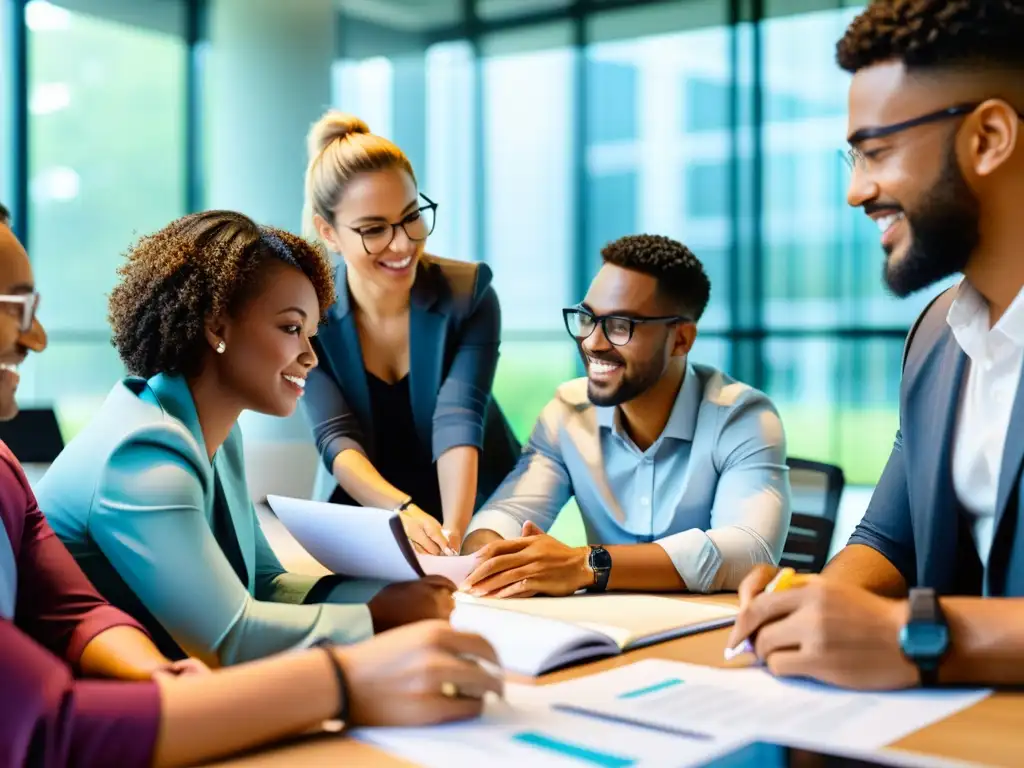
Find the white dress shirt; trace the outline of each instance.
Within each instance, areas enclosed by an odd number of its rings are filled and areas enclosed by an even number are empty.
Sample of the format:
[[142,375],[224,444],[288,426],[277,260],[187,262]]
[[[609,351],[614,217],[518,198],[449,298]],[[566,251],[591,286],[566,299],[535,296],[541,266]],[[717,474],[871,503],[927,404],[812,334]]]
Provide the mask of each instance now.
[[966,381],[962,389],[955,433],[953,461],[953,484],[958,500],[971,517],[971,528],[981,562],[986,568],[994,534],[995,510],[1000,471],[1009,423],[1024,358],[1024,290],[1019,294],[996,324],[990,327],[988,302],[965,279],[961,282],[955,299],[947,315],[947,321],[957,341],[968,357]]

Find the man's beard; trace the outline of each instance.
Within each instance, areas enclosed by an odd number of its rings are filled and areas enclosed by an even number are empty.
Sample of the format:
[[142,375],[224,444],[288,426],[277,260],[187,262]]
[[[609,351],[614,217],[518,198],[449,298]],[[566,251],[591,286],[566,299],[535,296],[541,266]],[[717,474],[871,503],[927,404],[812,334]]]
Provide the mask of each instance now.
[[913,213],[905,209],[906,224],[911,239],[906,253],[898,259],[887,258],[884,268],[884,280],[893,294],[902,298],[963,270],[980,240],[979,209],[977,198],[968,186],[958,166],[954,149],[951,144],[942,172],[929,193]]
[[[664,371],[664,365],[657,359],[648,362],[641,368],[630,371],[621,357],[612,358],[604,358],[622,365],[622,370],[618,384],[612,389],[597,391],[592,381],[588,380],[587,392],[588,398],[592,404],[602,407],[614,407],[630,401],[638,397],[647,391],[659,381]],[[585,364],[587,355],[581,348]],[[603,359],[596,355],[594,359]]]

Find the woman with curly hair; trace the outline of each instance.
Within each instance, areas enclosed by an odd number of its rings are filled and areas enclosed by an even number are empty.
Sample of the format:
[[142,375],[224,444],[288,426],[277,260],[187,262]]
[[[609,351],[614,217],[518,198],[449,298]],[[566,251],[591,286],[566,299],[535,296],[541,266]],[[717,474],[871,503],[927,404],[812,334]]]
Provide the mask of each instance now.
[[258,226],[240,213],[213,211],[190,215],[143,239],[131,250],[109,302],[113,341],[131,376],[116,385],[91,423],[62,452],[39,485],[38,498],[54,529],[96,587],[112,603],[140,621],[169,658],[192,655],[212,664],[228,665],[323,640],[347,644],[411,620],[449,616],[453,584],[437,577],[389,586],[329,577],[320,580],[285,572],[262,533],[247,490],[238,417],[244,409],[285,417],[294,411],[317,360],[310,341],[334,295],[331,275],[323,254],[305,240],[281,230]]
[[338,484],[330,501],[399,511],[412,544],[431,554],[458,552],[471,516],[514,468],[521,447],[491,394],[500,346],[500,306],[487,265],[440,258],[424,252],[438,205],[419,192],[411,163],[398,146],[371,132],[362,119],[330,111],[313,126],[308,137],[305,227],[341,259],[337,275],[338,296],[315,346],[322,367],[311,374],[304,404],[324,465]]

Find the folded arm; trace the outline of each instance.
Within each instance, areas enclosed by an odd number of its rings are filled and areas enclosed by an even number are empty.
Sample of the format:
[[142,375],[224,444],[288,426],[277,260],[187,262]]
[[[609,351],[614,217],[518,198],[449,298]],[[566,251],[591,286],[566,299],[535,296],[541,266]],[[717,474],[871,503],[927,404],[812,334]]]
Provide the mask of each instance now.
[[153,440],[138,439],[121,446],[110,459],[90,517],[90,534],[121,577],[183,649],[205,661],[229,665],[324,639],[349,643],[373,634],[369,612],[365,605],[296,605],[254,600],[236,575],[212,533],[204,514],[204,493],[201,481],[187,457]]
[[18,564],[20,575],[16,615],[19,624],[36,640],[87,676],[127,679],[144,679],[171,663],[157,648],[138,622],[103,599],[59,540],[39,509],[35,498],[20,470],[4,462],[0,466],[0,472],[6,476],[0,486],[0,504],[5,511],[24,510],[24,522]]
[[727,414],[716,450],[715,465],[721,468],[710,518],[710,530],[692,529],[665,537],[656,542],[668,556],[687,589],[695,593],[737,589],[743,578],[758,564],[777,564],[782,553],[790,521],[790,493],[784,432],[779,416],[769,400],[759,392],[751,394]]
[[75,681],[66,665],[42,648],[8,621],[0,620],[0,681],[0,709],[5,713],[0,719],[0,765],[27,764],[97,766],[117,765],[131,768],[151,765],[159,722],[159,694],[156,684],[100,681]]

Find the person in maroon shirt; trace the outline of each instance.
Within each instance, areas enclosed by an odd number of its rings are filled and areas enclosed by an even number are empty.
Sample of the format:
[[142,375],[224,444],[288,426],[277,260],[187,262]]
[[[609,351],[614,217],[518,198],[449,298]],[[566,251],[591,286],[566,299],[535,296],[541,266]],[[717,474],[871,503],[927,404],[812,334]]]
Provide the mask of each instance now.
[[[159,653],[139,623],[110,605],[97,593],[44,519],[17,458],[0,441],[0,713],[0,766],[107,766],[184,765],[215,758],[308,730],[327,719],[341,719],[348,725],[418,725],[477,716],[487,691],[500,692],[502,683],[474,659],[498,662],[493,650],[481,637],[455,632],[445,621],[421,622],[377,635],[364,643],[296,652],[211,674],[195,660],[172,663]],[[27,254],[6,224],[0,224],[0,420],[16,416],[17,367],[27,355],[44,351],[47,337],[34,313],[39,303]]]

